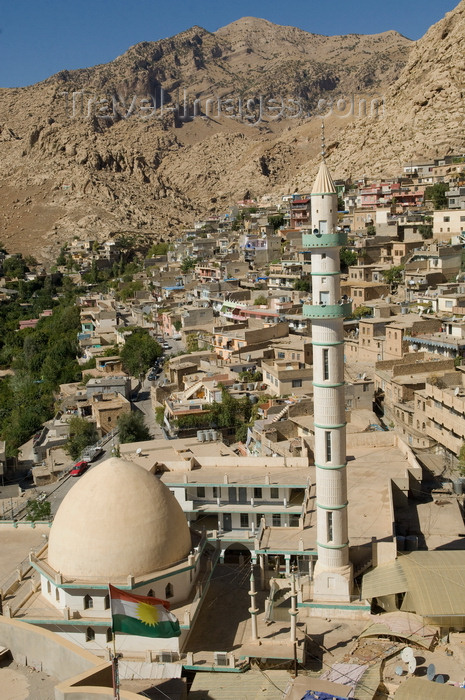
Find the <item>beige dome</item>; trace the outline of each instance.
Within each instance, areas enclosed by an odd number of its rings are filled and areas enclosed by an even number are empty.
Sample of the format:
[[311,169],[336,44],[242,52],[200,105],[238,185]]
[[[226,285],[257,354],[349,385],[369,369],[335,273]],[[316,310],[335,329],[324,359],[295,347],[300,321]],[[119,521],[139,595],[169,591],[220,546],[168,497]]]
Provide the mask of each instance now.
[[187,556],[191,547],[191,538],[184,513],[172,493],[158,478],[138,465],[119,458],[110,458],[83,475],[65,497],[56,514],[50,533],[48,551],[48,561],[50,566],[69,578],[114,580],[124,578],[129,575],[138,576],[169,567]]

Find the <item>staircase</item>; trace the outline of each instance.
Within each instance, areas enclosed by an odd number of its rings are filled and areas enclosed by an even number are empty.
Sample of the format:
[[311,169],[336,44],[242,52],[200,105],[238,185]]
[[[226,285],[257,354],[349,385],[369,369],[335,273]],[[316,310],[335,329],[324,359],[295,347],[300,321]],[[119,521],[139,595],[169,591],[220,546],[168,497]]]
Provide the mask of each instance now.
[[283,409],[278,413],[274,415],[270,418],[270,423],[274,423],[280,420],[286,414],[289,409],[289,405],[285,405]]

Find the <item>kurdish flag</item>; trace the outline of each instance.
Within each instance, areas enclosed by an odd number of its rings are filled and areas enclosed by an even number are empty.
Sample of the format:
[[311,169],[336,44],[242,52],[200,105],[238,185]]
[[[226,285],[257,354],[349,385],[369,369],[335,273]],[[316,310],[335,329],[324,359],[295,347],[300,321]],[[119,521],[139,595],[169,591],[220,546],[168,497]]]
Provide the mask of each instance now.
[[137,596],[118,589],[109,584],[113,632],[121,632],[126,634],[158,638],[180,637],[181,632],[177,618],[169,610],[170,606],[169,602],[152,597],[144,596]]

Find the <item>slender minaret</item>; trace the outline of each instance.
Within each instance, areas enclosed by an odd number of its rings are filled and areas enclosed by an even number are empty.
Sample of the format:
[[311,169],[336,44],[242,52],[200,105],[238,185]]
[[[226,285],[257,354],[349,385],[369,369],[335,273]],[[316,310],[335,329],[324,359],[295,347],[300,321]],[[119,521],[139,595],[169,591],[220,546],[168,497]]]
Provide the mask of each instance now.
[[314,599],[319,600],[337,601],[350,600],[352,573],[349,557],[347,498],[344,375],[344,351],[343,318],[351,313],[351,302],[341,298],[340,285],[340,247],[346,243],[346,234],[337,229],[337,193],[325,161],[324,129],[322,124],[322,162],[311,193],[312,215],[312,234],[303,234],[303,246],[311,250],[312,305],[304,305],[303,312],[312,322],[315,447],[317,532],[317,561],[314,572]]

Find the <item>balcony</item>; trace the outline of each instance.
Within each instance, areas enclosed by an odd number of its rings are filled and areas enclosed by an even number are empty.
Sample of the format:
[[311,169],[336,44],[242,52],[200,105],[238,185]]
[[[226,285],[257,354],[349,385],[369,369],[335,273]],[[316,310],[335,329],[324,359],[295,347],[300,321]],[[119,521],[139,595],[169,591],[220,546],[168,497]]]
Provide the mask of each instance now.
[[304,247],[312,249],[315,248],[338,247],[347,245],[347,232],[339,231],[340,232],[323,234],[319,233],[305,234],[302,235],[302,243]]
[[352,313],[352,302],[350,301],[345,303],[330,305],[323,304],[319,305],[309,305],[307,304],[303,305],[303,317],[315,320],[318,319],[329,319],[344,318],[350,316]]

